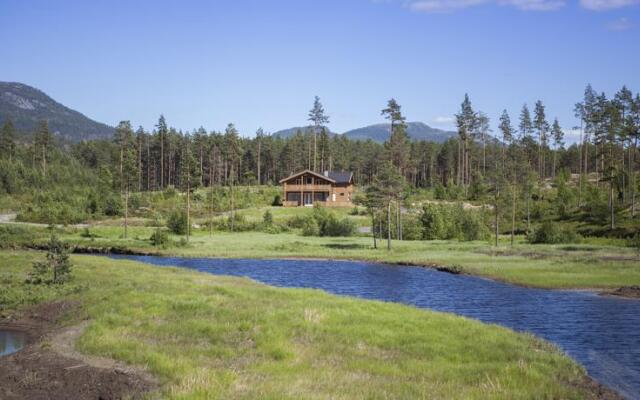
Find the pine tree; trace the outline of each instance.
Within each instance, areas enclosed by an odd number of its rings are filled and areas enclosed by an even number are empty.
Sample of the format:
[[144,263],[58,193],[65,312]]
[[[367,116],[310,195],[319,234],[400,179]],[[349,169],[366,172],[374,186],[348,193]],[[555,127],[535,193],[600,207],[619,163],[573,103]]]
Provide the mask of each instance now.
[[38,123],[37,131],[35,135],[34,150],[34,159],[40,157],[43,175],[47,175],[47,156],[51,147],[53,143],[53,137],[50,132],[48,126],[48,121],[43,120]]
[[376,197],[383,199],[383,204],[385,205],[387,214],[387,249],[391,251],[391,240],[392,236],[391,231],[391,206],[394,201],[397,201],[399,194],[403,191],[405,184],[405,180],[396,167],[388,161],[384,162],[374,180],[373,190],[377,191]]
[[232,123],[229,123],[225,131],[225,145],[227,152],[227,161],[229,165],[230,198],[230,228],[233,232],[235,228],[235,222],[234,183],[236,182],[237,166],[238,161],[241,154],[240,142],[239,141],[238,131]]
[[555,118],[551,130],[551,134],[553,138],[554,143],[553,160],[553,164],[552,175],[555,180],[556,170],[557,154],[559,150],[563,148],[564,144],[564,132],[561,127],[557,118]]
[[15,131],[14,126],[11,120],[7,119],[4,123],[0,132],[0,157],[6,158],[10,161],[12,161],[13,156],[15,149]]
[[165,143],[166,137],[168,133],[168,129],[164,115],[161,114],[159,118],[158,122],[156,126],[158,137],[160,149],[160,188],[163,189],[165,184]]
[[[479,120],[478,115],[473,109],[468,94],[465,94],[465,97],[461,105],[459,113],[455,115],[460,145],[460,151],[458,165],[458,184],[462,184],[465,188],[465,194],[466,196],[467,187],[470,182],[470,164],[469,160],[470,148],[471,143],[479,127]],[[487,119],[483,122],[488,125],[488,118],[484,116]]]
[[[511,176],[510,177],[511,195],[512,193],[511,206],[512,210],[511,217],[511,246],[513,246],[515,241],[515,228],[517,197],[517,173],[518,169],[515,163],[517,159],[517,155],[515,153],[517,147],[517,143],[515,143],[515,130],[511,123],[510,117],[506,109],[504,110],[500,118],[499,128],[502,134],[502,138],[503,142],[502,147],[502,172],[508,171]],[[496,203],[496,225],[498,220],[497,213],[497,200]],[[505,148],[509,150],[509,158],[505,153]],[[496,246],[497,244],[498,234],[496,231]]]
[[322,127],[329,123],[329,116],[325,114],[325,111],[322,105],[318,96],[315,96],[313,108],[309,112],[308,116],[308,120],[313,122],[314,125],[313,130],[313,171],[317,171],[317,137]]
[[534,126],[538,134],[538,174],[543,181],[546,175],[545,158],[545,153],[547,136],[549,129],[549,125],[546,119],[545,107],[539,99],[535,104],[534,117]]
[[387,158],[398,170],[401,175],[407,164],[409,141],[406,131],[405,117],[402,114],[401,107],[393,97],[388,102],[387,107],[381,111],[381,115],[385,116],[386,119],[390,120],[390,136],[388,142],[385,142],[385,146],[387,151]]

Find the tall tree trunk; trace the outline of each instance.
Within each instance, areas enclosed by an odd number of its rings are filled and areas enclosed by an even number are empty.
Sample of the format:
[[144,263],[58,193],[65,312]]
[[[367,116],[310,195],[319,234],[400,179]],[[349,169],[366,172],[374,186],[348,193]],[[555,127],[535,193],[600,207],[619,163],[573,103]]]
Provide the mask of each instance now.
[[261,138],[258,138],[258,143],[257,162],[257,181],[258,185],[261,185]]
[[371,213],[372,227],[371,232],[372,230],[372,235],[373,239],[374,249],[377,249],[376,230],[376,226],[375,213],[373,210]]
[[234,198],[234,178],[233,180],[234,166],[232,162],[230,172],[231,170],[230,192],[230,228],[231,232],[234,232],[235,226],[235,212],[234,207],[235,209]]
[[611,178],[610,183],[610,188],[609,192],[610,200],[610,229],[613,230],[615,229],[615,210],[614,197],[613,199],[614,193],[613,186],[614,186],[613,182],[613,178]]
[[516,200],[517,198],[516,193],[517,191],[515,179],[513,183],[512,194],[512,216],[511,237],[511,244],[512,248],[514,246],[515,238],[515,232],[516,210]]
[[495,211],[494,209],[495,218],[495,222],[494,220],[495,226],[495,246],[497,247],[499,244],[499,204],[498,206],[499,198],[499,192],[498,192],[495,197],[495,201],[494,205]]
[[161,161],[160,170],[160,189],[164,189],[164,166],[165,168],[164,161],[164,136],[162,133],[160,136],[160,163]]
[[128,210],[129,190],[129,184],[125,185],[125,205],[124,226],[124,238],[127,239],[128,235]]
[[187,166],[187,217],[186,236],[186,240],[188,243],[190,236],[190,230],[191,226],[190,221],[190,166]]
[[397,238],[398,240],[402,240],[401,238],[401,234],[400,215],[400,205],[399,200],[396,200],[396,231]]
[[389,199],[387,207],[387,249],[391,251],[391,202]]

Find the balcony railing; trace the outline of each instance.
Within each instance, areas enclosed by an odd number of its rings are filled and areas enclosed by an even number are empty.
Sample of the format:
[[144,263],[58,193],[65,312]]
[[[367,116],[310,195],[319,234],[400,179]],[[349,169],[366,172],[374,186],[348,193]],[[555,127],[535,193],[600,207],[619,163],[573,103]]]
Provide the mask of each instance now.
[[327,191],[327,192],[331,190],[331,185],[327,184],[307,185],[306,184],[300,185],[294,185],[286,184],[286,191],[293,192],[308,192],[313,191],[318,192],[323,191]]

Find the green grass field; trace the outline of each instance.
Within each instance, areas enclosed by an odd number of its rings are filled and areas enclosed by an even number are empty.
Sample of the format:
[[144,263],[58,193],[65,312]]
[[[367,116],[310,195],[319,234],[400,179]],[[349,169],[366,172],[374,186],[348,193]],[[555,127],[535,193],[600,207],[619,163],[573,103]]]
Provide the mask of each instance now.
[[[24,307],[37,302],[65,298],[79,301],[82,309],[75,318],[89,318],[90,325],[77,344],[81,352],[112,358],[147,369],[161,380],[161,397],[172,399],[208,399],[225,398],[248,399],[366,399],[413,398],[483,399],[596,398],[584,385],[586,377],[583,369],[550,345],[533,337],[460,317],[395,304],[338,297],[315,290],[273,288],[245,279],[216,276],[172,268],[163,268],[93,256],[73,256],[75,280],[63,286],[29,286],[23,283],[33,261],[44,257],[44,253],[5,250],[0,252],[0,311]],[[292,249],[343,243],[344,240],[311,241],[293,236],[273,236],[280,239],[257,244],[269,236],[251,234],[242,237],[250,256],[267,255],[283,246]],[[220,235],[212,239],[197,237],[202,243],[202,252],[219,250],[221,255],[231,255],[240,250],[238,235]]]

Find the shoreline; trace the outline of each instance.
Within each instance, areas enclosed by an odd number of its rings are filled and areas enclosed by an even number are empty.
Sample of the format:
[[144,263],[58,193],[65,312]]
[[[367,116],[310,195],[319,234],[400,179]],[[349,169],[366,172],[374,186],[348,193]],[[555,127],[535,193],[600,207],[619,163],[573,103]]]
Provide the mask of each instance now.
[[[450,266],[433,263],[416,263],[401,261],[380,261],[349,257],[340,257],[334,258],[306,256],[260,257],[197,256],[183,255],[178,255],[164,252],[160,249],[155,251],[145,251],[116,246],[96,247],[73,245],[72,254],[103,255],[111,254],[118,255],[143,256],[194,258],[228,259],[239,258],[262,260],[296,260],[307,261],[311,260],[322,261],[336,261],[359,262],[395,266],[402,266],[426,268],[455,275],[464,275],[493,281],[526,288],[560,291],[580,291],[592,293],[596,295],[631,300],[640,300],[640,286],[625,286],[614,288],[556,288],[516,283],[492,277],[469,273],[461,266]],[[47,250],[46,244],[34,245],[25,246],[25,249],[41,251]]]

